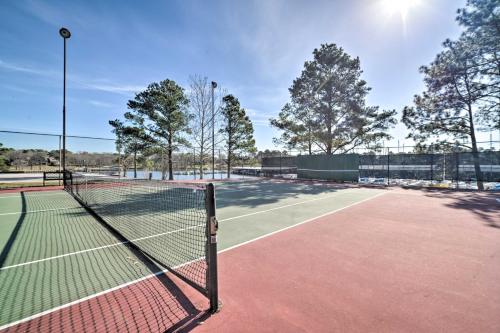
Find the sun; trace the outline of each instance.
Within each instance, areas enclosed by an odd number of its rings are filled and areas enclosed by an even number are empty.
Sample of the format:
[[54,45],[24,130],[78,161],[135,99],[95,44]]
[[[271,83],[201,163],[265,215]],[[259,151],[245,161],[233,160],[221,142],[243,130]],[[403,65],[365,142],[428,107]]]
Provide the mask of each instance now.
[[410,11],[421,4],[421,0],[381,0],[381,4],[383,9],[387,14],[391,16],[395,14],[399,14],[404,23],[407,16]]

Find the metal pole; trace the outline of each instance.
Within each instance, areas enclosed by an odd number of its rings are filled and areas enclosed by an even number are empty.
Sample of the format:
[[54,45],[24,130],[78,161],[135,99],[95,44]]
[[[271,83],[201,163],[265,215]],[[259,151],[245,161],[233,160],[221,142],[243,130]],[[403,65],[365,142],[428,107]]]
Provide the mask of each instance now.
[[456,150],[456,187],[458,190],[459,186],[459,155],[458,146],[457,144],[455,148]]
[[[218,152],[219,164],[219,170],[223,170],[221,169],[223,168],[221,156],[221,151],[219,148]],[[220,179],[223,179],[222,172],[219,172],[220,175]]]
[[390,151],[389,147],[388,146],[387,151],[387,185],[390,186],[390,153],[389,155]]
[[61,169],[62,171],[61,167],[62,157],[61,158],[62,153],[61,148],[61,139],[62,139],[60,135],[59,136],[59,181],[59,185],[61,185],[60,179],[61,175]]
[[66,38],[64,38],[64,52],[63,79],[63,131],[62,140],[63,138],[62,144],[63,148],[62,153],[62,166],[64,173],[66,170]]
[[[196,155],[195,151],[196,149],[194,146],[193,148],[193,171],[195,181],[196,179]],[[203,166],[204,165],[200,166],[203,167]]]
[[434,157],[434,153],[433,146],[431,143],[431,156],[430,167],[430,171],[431,185],[434,179],[433,178],[434,175],[433,172]]
[[215,120],[214,101],[214,91],[218,84],[214,81],[211,82],[212,94],[212,144],[212,179],[215,179]]
[[121,164],[122,166],[121,159],[121,145],[118,145],[118,178],[121,178]]
[[445,182],[446,178],[446,154],[444,150],[443,151],[443,180],[442,178],[443,183]]
[[217,235],[218,223],[216,217],[216,209],[214,185],[211,183],[207,185],[206,194],[207,197],[206,202],[207,218],[208,218],[206,230],[207,235],[207,253],[206,258],[208,267],[207,272],[207,284],[210,303],[210,312],[214,313],[218,311],[218,285],[217,262]]
[[[69,30],[63,27],[59,31],[60,34],[64,41],[63,67],[63,127],[62,140],[63,138],[62,145],[62,158],[61,156],[62,164],[62,168],[64,175],[66,172],[66,40],[72,36]],[[66,176],[63,179],[63,184],[66,185]]]
[[279,160],[280,172],[280,177],[282,174],[282,153],[280,150]]

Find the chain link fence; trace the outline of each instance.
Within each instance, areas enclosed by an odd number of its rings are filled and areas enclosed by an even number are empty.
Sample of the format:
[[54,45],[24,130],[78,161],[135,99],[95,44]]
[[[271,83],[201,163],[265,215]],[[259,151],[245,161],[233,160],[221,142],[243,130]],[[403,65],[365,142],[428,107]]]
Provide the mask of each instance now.
[[[172,175],[174,180],[217,179],[226,178],[228,173],[228,161],[225,147],[215,147],[212,161],[212,147],[204,147],[180,146],[175,146],[170,159],[166,147],[151,147],[147,149],[135,150],[133,146],[126,149],[117,147],[114,138],[104,138],[66,135],[66,170],[91,174],[96,174],[120,177],[135,178],[169,179],[169,158],[172,165]],[[50,185],[59,185],[60,181],[55,174],[62,173],[62,135],[56,134],[19,131],[0,130],[0,188],[7,188]],[[232,178],[244,177],[245,173],[237,174],[242,168],[251,165],[256,168],[257,164],[254,154],[238,154],[233,157],[230,173]],[[45,177],[50,173],[50,177]]]
[[338,154],[294,155],[277,152],[266,154],[262,154],[260,175],[273,177],[291,173],[300,178],[339,181],[350,181],[364,184],[379,185],[428,186],[464,188],[477,188],[478,180],[486,184],[485,188],[496,189],[500,182],[500,142],[496,141],[478,142],[480,149],[477,156],[480,172],[476,172],[473,153],[457,146],[451,144],[445,145],[440,149],[431,146],[424,149],[422,146],[358,148],[356,154]]

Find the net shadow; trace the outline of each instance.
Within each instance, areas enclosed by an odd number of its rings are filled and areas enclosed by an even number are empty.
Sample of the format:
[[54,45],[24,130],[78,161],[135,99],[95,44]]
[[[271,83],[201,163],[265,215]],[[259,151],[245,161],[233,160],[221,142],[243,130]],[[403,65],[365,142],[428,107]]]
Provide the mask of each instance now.
[[[118,237],[87,214],[82,214],[83,208],[63,210],[57,214],[53,212],[34,213],[28,212],[26,198],[23,197],[23,211],[2,253],[16,252],[17,261],[8,260],[11,267],[3,267],[0,274],[0,327],[36,314],[43,310],[54,309],[77,300],[83,301],[22,323],[6,328],[6,332],[33,331],[144,331],[157,332],[186,330],[208,314],[208,305],[205,298],[196,298],[191,288],[169,275],[162,272],[162,268],[145,254],[126,243],[108,248],[76,254],[16,267],[16,265],[30,259],[42,259],[50,253],[58,255],[68,253],[68,249],[76,250],[89,248],[88,238],[95,237],[94,245],[115,244]],[[90,220],[99,227],[86,231],[92,224],[84,221]],[[77,244],[66,244],[77,240]]]
[[97,219],[104,225],[121,237],[121,240],[143,252],[202,293],[207,294],[206,230],[207,216],[205,204],[205,190],[201,187],[180,187],[168,183],[155,181],[127,180],[84,177],[74,177],[71,192],[78,201]]
[[20,215],[16,224],[9,236],[9,237],[0,254],[0,269],[3,267],[9,255],[22,227],[25,220],[26,215],[27,211],[27,207],[26,200],[24,192],[20,192],[22,204]]

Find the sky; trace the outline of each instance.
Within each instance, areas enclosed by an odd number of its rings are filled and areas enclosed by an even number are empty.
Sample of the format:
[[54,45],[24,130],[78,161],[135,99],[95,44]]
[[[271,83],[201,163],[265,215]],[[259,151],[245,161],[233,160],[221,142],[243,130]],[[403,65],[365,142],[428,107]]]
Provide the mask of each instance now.
[[[368,105],[378,105],[383,109],[396,109],[400,118],[402,108],[412,103],[413,95],[422,91],[423,83],[418,68],[431,62],[446,38],[457,38],[461,30],[455,21],[456,9],[463,6],[466,0],[411,0],[416,4],[402,11],[397,9],[399,0],[289,1],[285,0],[255,1],[158,1],[93,1],[45,1],[5,0],[0,2],[0,130],[22,130],[60,134],[62,125],[62,85],[63,41],[58,32],[63,25],[73,33],[67,44],[67,113],[67,134],[113,138],[108,120],[122,117],[127,110],[126,102],[150,83],[170,78],[185,88],[189,87],[189,75],[200,75],[217,82],[224,89],[238,98],[253,122],[258,150],[275,149],[272,139],[280,134],[269,126],[269,118],[275,117],[289,98],[288,89],[302,70],[304,62],[312,58],[312,51],[323,43],[336,43],[352,56],[360,58],[363,77],[372,89],[367,99]],[[4,145],[17,146],[35,143],[57,145],[57,138],[30,137],[0,134],[0,140]],[[404,125],[400,124],[389,132],[394,138],[387,145],[410,144]],[[111,147],[113,141],[93,142],[94,146]]]

